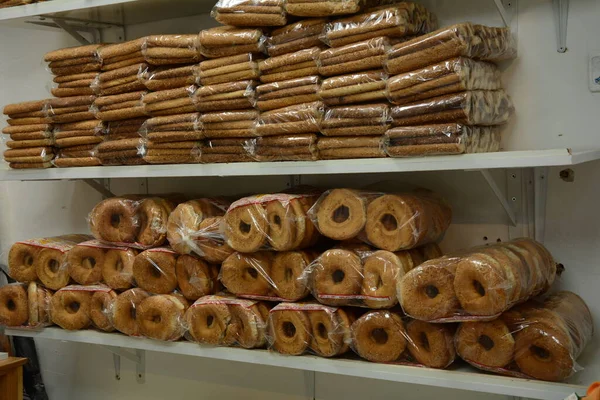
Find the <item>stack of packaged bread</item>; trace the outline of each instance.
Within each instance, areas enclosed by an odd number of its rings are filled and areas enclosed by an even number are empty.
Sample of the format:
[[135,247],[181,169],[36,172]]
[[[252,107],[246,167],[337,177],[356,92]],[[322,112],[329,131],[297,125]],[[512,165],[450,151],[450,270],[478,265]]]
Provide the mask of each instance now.
[[[18,147],[12,142],[4,158],[15,168],[64,167],[78,166],[269,161],[311,161],[322,159],[381,158],[499,151],[502,128],[514,112],[512,101],[502,88],[501,75],[495,63],[516,57],[516,47],[509,29],[463,23],[439,29],[436,16],[420,4],[409,2],[382,4],[366,0],[321,1],[289,0],[219,0],[211,15],[223,25],[194,34],[152,35],[116,44],[92,45],[56,50],[45,55],[49,71],[55,75],[52,94],[61,98],[59,106],[51,104],[56,99],[7,105],[4,112],[10,119],[4,133],[28,133],[35,142]],[[107,126],[128,125],[128,135],[115,135]],[[129,128],[140,119],[151,120],[135,133]],[[61,139],[68,138],[68,147],[55,141],[53,131],[60,132]],[[83,128],[59,125],[85,121]],[[27,131],[14,127],[27,124]],[[50,122],[58,125],[41,129]],[[92,120],[101,121],[92,127]]]
[[459,357],[477,368],[510,376],[555,381],[565,380],[579,368],[575,361],[592,338],[593,325],[590,311],[578,295],[565,291],[547,295],[557,276],[557,264],[545,246],[526,238],[444,254],[437,245],[452,222],[452,209],[438,194],[422,189],[401,193],[381,193],[342,188],[322,191],[310,188],[298,188],[280,193],[255,195],[239,199],[205,198],[189,199],[181,195],[145,197],[125,196],[106,199],[95,206],[88,217],[92,235],[74,235],[28,240],[14,244],[8,257],[9,275],[17,282],[0,288],[0,325],[38,328],[54,324],[66,330],[96,329],[166,341],[187,340],[201,344],[271,349],[286,355],[315,354],[324,357],[339,357],[351,351],[369,361],[445,369]]

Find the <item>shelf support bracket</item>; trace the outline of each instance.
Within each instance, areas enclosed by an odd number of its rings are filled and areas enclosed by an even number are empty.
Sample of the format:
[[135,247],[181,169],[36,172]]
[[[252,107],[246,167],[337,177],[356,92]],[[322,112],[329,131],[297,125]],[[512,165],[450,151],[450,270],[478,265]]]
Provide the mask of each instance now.
[[547,193],[547,189],[548,167],[535,167],[534,172],[534,239],[543,244],[545,235],[546,204]]
[[143,350],[136,349],[135,352],[131,352],[119,347],[109,346],[103,346],[113,354],[113,360],[115,371],[115,380],[121,380],[120,367],[120,361],[121,357],[125,358],[136,363],[136,379],[139,384],[145,383],[145,351]]
[[83,181],[98,192],[104,197],[106,198],[115,197],[115,194],[108,189],[104,184],[94,179],[84,179]]
[[567,36],[567,29],[569,6],[570,0],[553,0],[553,8],[557,37],[557,51],[560,53],[565,53],[567,50],[566,44]]
[[81,44],[83,45],[87,45],[92,44],[74,28],[65,22],[64,20],[56,18],[53,18],[52,21],[59,27],[71,36]]
[[502,0],[494,0],[495,5],[502,20],[505,27],[510,27],[511,23],[511,19]]
[[488,169],[480,170],[482,175],[501,204],[511,222],[512,226],[517,226],[517,220],[516,215],[513,209],[505,197],[505,196],[495,180],[491,174]]

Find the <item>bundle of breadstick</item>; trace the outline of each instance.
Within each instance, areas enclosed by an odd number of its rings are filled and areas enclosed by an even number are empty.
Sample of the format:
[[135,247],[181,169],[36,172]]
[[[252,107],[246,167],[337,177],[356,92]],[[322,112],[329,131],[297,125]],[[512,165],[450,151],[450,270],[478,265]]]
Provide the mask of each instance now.
[[378,37],[340,47],[333,48],[322,51],[319,57],[319,73],[324,76],[330,76],[339,75],[368,70],[380,69],[387,56],[390,45],[389,39],[385,37]]
[[147,118],[135,118],[133,119],[112,121],[104,123],[105,126],[104,133],[105,140],[113,140],[139,138],[143,132],[143,128]]
[[146,62],[151,65],[169,65],[190,64],[199,62],[202,58],[199,49],[198,36],[189,34],[181,34],[177,35],[154,35],[145,37],[142,49],[143,56]]
[[377,37],[387,37],[400,38],[408,36],[421,35],[437,29],[437,20],[433,14],[419,4],[408,2],[402,2],[392,5],[383,5],[352,17],[341,18],[326,24],[324,31],[324,40],[330,47],[339,47]]
[[248,162],[255,161],[250,154],[250,151],[253,145],[252,143],[252,139],[242,138],[218,138],[214,139],[207,139],[202,143],[201,152],[201,163],[219,163],[242,162]]
[[277,29],[273,30],[267,41],[267,51],[270,57],[274,57],[317,46],[319,47],[324,44],[319,38],[327,21],[326,19],[308,19],[296,22]]
[[251,53],[247,53],[208,60],[201,62],[196,70],[197,80],[203,85],[209,85],[247,80],[256,80],[260,77],[259,64],[260,58],[258,58]]
[[328,78],[323,81],[317,95],[324,101],[326,105],[336,105],[380,101],[386,99],[385,87],[386,87],[387,74],[381,70],[376,71],[362,72]]
[[351,327],[352,338],[350,346],[359,356],[369,361],[381,363],[397,363],[405,365],[421,365],[433,368],[446,368],[457,358],[454,343],[455,324],[435,324],[403,317],[401,313],[385,310],[368,312],[356,320]]
[[52,74],[55,75],[54,82],[58,85],[50,90],[54,96],[59,97],[85,95],[89,95],[93,94],[91,86],[102,64],[97,52],[101,45],[97,44],[81,46],[56,50],[45,54],[44,60],[49,63],[49,68]]
[[46,113],[53,123],[67,123],[81,121],[94,120],[95,116],[91,109],[92,106],[97,97],[94,96],[87,95],[83,96],[77,96],[49,99],[46,105]]
[[460,357],[479,369],[510,376],[529,379],[533,378],[549,381],[563,381],[580,369],[576,361],[584,349],[591,341],[594,328],[592,316],[586,303],[573,292],[561,291],[541,301],[533,300],[505,312],[496,320],[488,322],[462,322],[455,337],[457,351]]
[[92,166],[101,165],[100,159],[96,158],[96,146],[103,141],[103,136],[106,128],[103,122],[98,120],[89,120],[57,125],[54,130],[54,135],[58,151],[56,159],[54,161],[54,165],[58,167],[69,167]]
[[141,138],[127,138],[123,139],[120,139],[105,141],[99,144],[96,149],[96,155],[101,161],[102,165],[136,165],[145,164],[143,157],[145,153],[145,141]]
[[275,26],[282,26],[286,24],[287,20],[283,0],[219,0],[211,11],[211,16],[224,25],[240,26],[244,27]]
[[106,96],[120,94],[144,90],[145,88],[142,77],[144,72],[148,69],[148,65],[144,63],[138,63],[136,64],[100,73],[92,85],[93,88],[98,95]]
[[260,136],[268,136],[294,134],[319,133],[319,129],[325,110],[323,103],[319,101],[308,103],[304,103],[277,109],[261,113],[256,125],[256,133]]
[[175,68],[167,67],[151,67],[142,72],[141,79],[146,89],[153,91],[157,91],[187,87],[196,84],[196,65],[190,65]]
[[499,126],[471,126],[449,123],[451,124],[442,124],[415,126],[397,127],[389,129],[386,133],[384,143],[386,153],[391,157],[407,157],[416,156],[473,153],[492,152],[500,150],[501,130]]
[[403,309],[407,315],[424,321],[460,321],[491,320],[514,305],[547,291],[555,280],[557,267],[552,256],[544,246],[531,239],[518,239],[512,241],[473,249],[426,262],[405,275],[398,286],[398,296]]
[[256,122],[259,117],[259,111],[250,109],[248,110],[214,112],[204,113],[200,115],[200,121],[202,125],[202,132],[205,137],[210,139],[227,138],[248,138],[257,137]]
[[392,119],[392,126],[413,126],[454,122],[467,125],[500,125],[506,123],[514,112],[514,107],[511,99],[504,90],[486,91],[468,91],[445,95],[399,106],[392,107],[391,111]]
[[24,5],[30,4],[32,3],[45,1],[47,0],[3,0],[1,1],[0,2],[0,8],[6,8]]
[[162,142],[148,141],[145,144],[145,150],[143,160],[150,164],[182,164],[201,163],[201,153],[202,143],[198,141]]
[[245,81],[217,84],[199,87],[193,95],[197,110],[202,112],[213,111],[218,111],[239,110],[253,108],[254,102],[256,81],[250,80],[243,80]]
[[179,114],[155,117],[145,121],[140,131],[141,135],[146,138],[144,160],[151,164],[184,163],[196,163],[200,162],[201,140],[204,136],[202,132],[202,126],[197,113],[189,113],[187,114]]
[[429,34],[395,45],[388,54],[388,59],[385,64],[386,70],[391,74],[397,74],[415,70],[456,57],[462,56],[485,61],[500,61],[516,57],[516,45],[509,28],[495,28],[467,23],[462,23],[438,30]]
[[320,100],[318,95],[320,84],[320,79],[317,75],[281,81],[259,85],[256,89],[256,107],[262,111],[266,111],[290,106],[298,104],[313,102]]
[[383,135],[387,130],[391,123],[391,119],[389,107],[388,103],[377,103],[373,104],[337,106],[327,108],[319,126],[322,133],[327,136],[366,136]]
[[382,158],[386,157],[382,136],[362,136],[358,137],[344,136],[339,137],[320,137],[317,145],[319,153],[319,159],[327,160],[328,159],[344,159],[367,158]]
[[324,17],[349,14],[354,14],[360,11],[362,2],[359,0],[319,0],[315,1],[305,0],[288,0],[285,4],[285,10],[290,15],[308,17]]
[[102,63],[102,71],[109,71],[145,62],[143,51],[145,39],[143,38],[137,39],[121,43],[106,45],[98,49],[97,53]]
[[146,111],[142,100],[147,93],[146,91],[137,91],[135,92],[127,93],[116,95],[98,97],[93,104],[93,108],[96,118],[105,121],[114,121],[140,118],[146,116]]
[[266,38],[262,30],[258,28],[238,28],[231,26],[221,26],[200,31],[199,36],[200,51],[203,56],[210,58],[216,58],[232,56],[237,54],[252,53],[256,54],[265,52],[265,44]]
[[142,99],[143,106],[146,114],[154,117],[159,116],[176,115],[196,112],[193,96],[197,89],[195,85],[190,86],[148,93]]
[[417,70],[397,75],[388,79],[386,90],[388,99],[395,104],[401,105],[425,99],[453,93],[474,90],[497,90],[502,88],[501,73],[494,64],[462,57],[448,60]]
[[251,149],[251,155],[259,161],[313,161],[318,159],[317,138],[316,134],[296,134],[294,135],[287,135],[260,137],[255,140]]
[[266,83],[274,82],[310,76],[318,74],[318,58],[321,51],[321,47],[312,47],[308,49],[300,50],[296,52],[268,58],[259,62],[259,67],[261,75],[260,78],[261,82]]

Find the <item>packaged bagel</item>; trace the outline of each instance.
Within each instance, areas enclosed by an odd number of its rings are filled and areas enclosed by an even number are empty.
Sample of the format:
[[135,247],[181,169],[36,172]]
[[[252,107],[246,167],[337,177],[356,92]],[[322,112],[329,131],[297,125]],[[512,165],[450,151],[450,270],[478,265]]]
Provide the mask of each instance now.
[[438,322],[484,321],[497,318],[500,314],[516,304],[521,303],[532,297],[547,291],[554,282],[557,270],[555,261],[549,251],[541,244],[531,239],[523,238],[508,242],[474,248],[450,255],[428,261],[404,275],[397,287],[398,299],[405,313],[409,316],[423,321]]
[[432,368],[446,368],[456,359],[456,353],[454,343],[455,326],[450,324],[434,324],[426,322],[402,317],[402,314],[391,310],[379,310],[366,313],[356,320],[351,327],[351,349],[362,358],[372,362],[424,366]]
[[[105,286],[98,285],[92,286],[83,286],[71,285],[58,290],[52,297],[50,303],[50,317],[53,323],[66,330],[79,330],[86,329],[91,326],[93,321],[92,316],[95,313],[105,316],[107,312],[107,303],[95,301],[92,308],[92,300],[96,293],[114,293],[111,289]],[[104,326],[101,322],[99,325]]]
[[311,353],[324,357],[333,357],[343,354],[349,350],[350,336],[350,327],[355,319],[352,312],[339,308],[329,307],[314,303],[280,303],[269,311],[268,336],[269,348],[282,354],[291,355],[299,355]]
[[317,199],[318,193],[310,191],[302,194],[280,193],[276,194],[258,195],[242,198],[231,204],[224,217],[223,227],[227,243],[230,247],[239,252],[250,253],[265,249],[284,251],[307,248],[315,244],[319,240],[319,235],[307,213]]
[[400,194],[388,194],[341,188],[325,191],[309,212],[309,216],[322,235],[337,240],[345,240],[357,238],[377,248],[390,251],[407,250],[430,243],[438,242],[450,224],[452,215],[451,207],[435,193],[422,189]]
[[541,301],[533,300],[505,312],[497,320],[486,322],[462,322],[455,336],[456,348],[459,356],[477,368],[504,375],[528,379],[537,379],[549,381],[562,381],[581,369],[576,360],[593,337],[593,323],[591,313],[584,301],[573,292],[561,291]]
[[139,288],[132,288],[118,295],[112,302],[109,308],[109,317],[112,324],[115,329],[124,334],[131,336],[140,336],[140,328],[136,316],[141,302],[150,296],[150,294],[144,290]]
[[237,346],[249,349],[263,347],[267,342],[266,335],[268,315],[270,307],[268,303],[250,300],[238,299],[228,295],[213,295],[200,298],[188,309],[184,317],[185,336],[187,340],[202,344],[218,346]]
[[8,258],[8,271],[10,276],[17,281],[26,283],[39,280],[46,287],[53,290],[57,290],[69,284],[70,278],[66,264],[66,254],[70,250],[77,244],[91,239],[89,235],[74,234],[47,238],[33,239],[17,242],[11,247]]
[[255,27],[282,26],[287,23],[287,18],[285,13],[283,0],[219,0],[213,8],[210,15],[221,24],[244,27]]
[[16,283],[6,284],[0,288],[0,326],[37,328],[47,326],[52,324],[49,315],[50,302],[53,292],[43,287],[34,281],[28,284]]
[[218,27],[207,29],[200,31],[199,36],[200,50],[201,54],[209,58],[219,58],[232,56],[247,53],[264,53],[266,39],[262,29],[256,28],[239,28],[231,26],[218,26]]
[[156,340],[165,341],[174,341],[178,340],[184,335],[183,318],[185,313],[189,306],[188,302],[183,296],[178,293],[171,293],[169,294],[151,295],[143,299],[135,308],[135,318],[139,331],[139,335],[145,337]]

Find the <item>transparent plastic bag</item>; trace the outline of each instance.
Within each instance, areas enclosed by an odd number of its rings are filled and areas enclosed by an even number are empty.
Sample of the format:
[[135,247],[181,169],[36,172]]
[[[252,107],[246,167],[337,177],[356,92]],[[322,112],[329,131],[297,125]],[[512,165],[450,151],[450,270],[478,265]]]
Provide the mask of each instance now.
[[90,108],[96,99],[96,97],[94,96],[85,95],[87,96],[76,96],[51,99],[46,103],[44,112],[51,120],[51,122],[56,124],[71,123],[81,121],[95,120],[94,114],[91,112]]
[[168,67],[152,67],[142,72],[141,77],[140,77],[146,89],[153,91],[158,91],[188,87],[197,84],[195,72],[197,68],[197,65],[188,65],[174,68]]
[[148,64],[143,63],[136,64],[100,73],[92,84],[91,86],[96,94],[103,96],[115,95],[144,90],[145,88],[143,77],[144,72],[148,70]]
[[92,299],[95,293],[100,292],[108,293],[112,290],[105,286],[98,285],[96,286],[81,286],[71,285],[63,288],[57,291],[52,297],[50,303],[50,317],[53,323],[64,329],[73,331],[87,329],[92,325]]
[[371,311],[363,315],[352,324],[351,330],[352,336],[351,347],[356,354],[365,359],[373,362],[423,366],[434,368],[446,368],[455,360],[456,354],[454,343],[455,326],[448,324],[435,324],[401,317],[402,314],[392,310],[382,310],[378,311]]
[[283,0],[219,0],[211,11],[211,16],[219,22],[225,25],[248,27],[284,26],[287,22]]
[[325,17],[338,15],[351,14],[360,12],[362,0],[320,0],[316,1],[298,0],[288,0],[285,4],[285,9],[287,13],[294,16],[313,17]]
[[246,80],[258,80],[260,76],[259,63],[260,59],[252,53],[245,53],[236,55],[203,61],[199,65],[195,72],[199,83],[203,85],[212,85],[222,83],[227,83]]
[[53,292],[44,288],[35,282],[30,282],[29,284],[15,283],[5,285],[0,288],[0,326],[37,328],[51,325],[49,314],[49,305]]
[[[4,160],[9,164],[10,168],[47,168],[52,166],[52,162],[55,158],[56,152],[51,146],[47,145],[46,146],[38,147],[10,148],[4,151],[3,156]],[[33,140],[40,140],[45,141],[48,139],[30,139]],[[12,142],[18,142],[21,140],[12,140]],[[30,141],[29,139],[25,141]]]
[[96,155],[101,161],[102,165],[136,165],[145,164],[143,157],[146,151],[145,141],[141,138],[133,138],[113,139],[107,140],[98,145],[96,149]]
[[95,291],[91,297],[90,310],[90,318],[93,326],[97,329],[106,332],[111,332],[115,329],[110,317],[110,309],[114,300],[117,296],[117,293],[113,290],[107,291],[101,290],[103,291]]
[[455,338],[458,355],[477,368],[492,372],[521,378],[554,381],[562,381],[581,369],[576,360],[591,340],[593,332],[593,323],[591,313],[584,301],[573,292],[561,291],[549,297],[544,301],[531,301],[507,311],[496,320],[487,322],[465,322],[460,325]]
[[44,61],[48,63],[47,69],[55,76],[65,76],[90,72],[101,71],[102,62],[98,54],[98,49],[103,45],[97,44],[86,45],[60,49],[48,52],[44,57]]
[[146,111],[142,101],[147,92],[145,90],[115,95],[98,97],[94,102],[92,109],[94,112],[96,118],[106,122],[134,119],[146,116]]
[[146,62],[151,65],[174,65],[195,63],[201,61],[202,57],[199,51],[198,35],[190,34],[180,34],[176,35],[154,35],[145,37],[142,49],[143,56]]
[[267,41],[267,51],[270,57],[274,57],[289,53],[291,53],[316,46],[322,47],[323,43],[319,38],[328,20],[326,19],[317,19],[311,18],[292,23],[286,26],[273,30]]
[[385,91],[387,75],[384,71],[371,71],[369,72],[363,72],[333,77],[323,80],[318,92],[318,96],[324,101],[326,105],[336,105],[378,101],[385,100]]
[[320,100],[318,95],[320,84],[320,77],[315,75],[265,84],[260,85],[256,87],[256,108],[262,111],[266,111],[290,106],[298,104],[314,102]]
[[217,138],[203,141],[201,161],[204,163],[218,163],[241,162],[248,162],[255,161],[251,154],[251,150],[253,147],[253,139],[239,138]]
[[318,61],[321,48],[317,46],[301,50],[291,53],[268,58],[259,62],[260,76],[261,83],[268,83],[304,77],[319,74]]
[[186,339],[197,343],[218,346],[238,346],[249,349],[263,347],[266,343],[266,333],[268,316],[270,307],[268,303],[249,300],[238,299],[228,295],[213,295],[200,298],[189,308],[184,317],[184,326],[186,330]]
[[260,115],[256,122],[256,133],[260,136],[275,136],[289,134],[319,133],[321,122],[325,113],[325,108],[323,102],[317,101],[315,102],[298,104],[260,113]]
[[140,336],[140,328],[137,319],[137,312],[142,301],[151,296],[150,294],[144,290],[139,288],[132,288],[118,295],[113,301],[109,309],[109,317],[115,329],[124,334],[131,336]]
[[340,47],[332,48],[322,51],[319,56],[319,64],[318,73],[324,76],[330,76],[346,74],[368,70],[379,69],[387,57],[387,53],[390,47],[390,42],[388,38],[384,37],[378,37]]
[[111,44],[100,47],[97,51],[97,53],[102,63],[102,71],[109,71],[145,62],[142,50],[144,49],[145,37],[136,39],[120,43]]
[[501,128],[492,126],[468,126],[460,124],[438,124],[432,125],[397,127],[390,129],[386,132],[384,144],[386,153],[391,157],[407,157],[416,156],[473,153],[492,152],[500,150]]
[[459,253],[428,261],[406,274],[399,283],[397,292],[400,303],[405,313],[413,318],[433,322],[482,321],[496,319],[499,314],[513,306],[548,290],[556,278],[556,264],[548,250],[534,240],[523,238],[504,243],[470,249]]
[[374,103],[376,104],[354,105],[328,107],[319,126],[321,133],[327,136],[358,136],[383,135],[387,130],[391,123],[390,111],[387,103]]
[[240,138],[253,137],[257,136],[255,125],[260,113],[256,110],[238,110],[236,111],[220,111],[201,114],[200,119],[202,126],[202,131],[205,137],[209,139],[230,138]]
[[332,357],[340,355],[349,350],[350,336],[350,327],[354,319],[350,312],[340,308],[333,308],[314,303],[280,303],[269,312],[269,332],[268,336],[269,348],[282,354],[297,355],[312,353],[324,357]]
[[179,114],[155,117],[144,120],[143,124],[138,131],[145,137],[152,140],[156,139],[150,136],[151,133],[176,132],[182,131],[187,132],[200,132],[204,129],[200,120],[201,115],[198,113],[189,113],[185,114]]
[[264,53],[266,38],[262,30],[258,28],[238,28],[231,26],[221,26],[200,31],[199,37],[200,51],[203,55],[209,58],[218,58],[232,56],[239,54],[250,53]]
[[396,45],[390,50],[385,67],[390,74],[397,74],[412,71],[456,57],[462,56],[474,59],[494,62],[513,58],[517,55],[516,43],[512,36],[509,28],[496,28],[468,23],[462,23],[447,27]]
[[317,135],[313,134],[299,134],[295,135],[286,135],[262,137],[257,138],[254,142],[251,151],[252,157],[259,161],[313,161],[318,159]]
[[185,331],[182,323],[184,315],[189,306],[188,302],[184,297],[177,293],[170,294],[150,295],[142,300],[135,308],[135,314],[136,322],[139,328],[139,335],[149,338],[162,341],[177,341],[184,335]]
[[256,81],[250,80],[243,81],[217,84],[205,86],[198,88],[194,94],[194,99],[197,110],[202,112],[213,111],[226,111],[253,108],[254,102]]
[[142,101],[145,113],[154,117],[159,116],[184,114],[196,112],[193,96],[198,88],[194,85],[185,87],[149,93],[143,97]]
[[145,146],[146,150],[143,156],[143,160],[149,164],[192,164],[201,162],[202,142],[195,140],[181,140],[183,141],[165,142],[146,141]]

